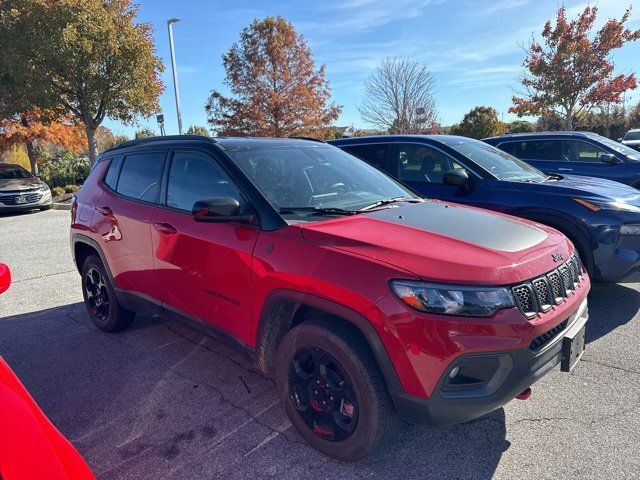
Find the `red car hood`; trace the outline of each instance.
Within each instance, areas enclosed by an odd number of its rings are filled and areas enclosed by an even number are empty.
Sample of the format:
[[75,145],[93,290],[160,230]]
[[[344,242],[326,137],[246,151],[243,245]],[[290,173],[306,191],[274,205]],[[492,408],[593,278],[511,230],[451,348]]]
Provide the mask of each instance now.
[[396,266],[425,280],[488,285],[506,285],[533,278],[557,267],[561,256],[565,261],[574,249],[562,234],[546,226],[509,216],[471,207],[437,201],[419,203],[331,220],[303,224],[303,237],[310,242],[364,256]]
[[38,407],[22,384],[0,356],[0,479],[5,480],[21,479],[74,480],[95,479],[85,462],[68,440],[57,430]]

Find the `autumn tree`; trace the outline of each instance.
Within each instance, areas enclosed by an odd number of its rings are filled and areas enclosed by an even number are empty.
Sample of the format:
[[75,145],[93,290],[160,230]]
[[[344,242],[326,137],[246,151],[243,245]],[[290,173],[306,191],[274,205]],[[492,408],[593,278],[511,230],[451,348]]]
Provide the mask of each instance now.
[[209,132],[207,128],[202,126],[196,125],[191,125],[188,129],[186,133],[189,135],[194,135],[209,136]]
[[627,130],[640,128],[640,102],[627,114]]
[[364,87],[364,99],[358,109],[364,121],[374,126],[390,133],[402,134],[407,133],[422,133],[438,127],[438,118],[436,101],[434,95],[435,82],[426,64],[415,60],[400,58],[389,58],[382,61],[377,68],[366,81]]
[[148,116],[159,110],[157,101],[163,87],[158,74],[164,69],[161,60],[155,55],[151,25],[135,22],[137,6],[126,0],[1,0],[0,6],[0,110],[17,115],[36,109],[53,114],[58,118],[70,117],[84,126],[91,161],[96,159],[96,147],[95,132],[106,116],[130,125],[138,115]]
[[42,116],[37,111],[32,114],[25,113],[0,121],[0,150],[4,150],[17,145],[25,145],[31,170],[34,175],[38,174],[38,156],[36,150],[37,144],[47,142],[71,151],[77,153],[86,149],[86,139],[82,127],[69,121],[42,122]]
[[535,124],[528,121],[521,120],[517,120],[510,123],[507,127],[510,133],[527,133],[535,131]]
[[256,20],[241,33],[240,42],[233,45],[222,58],[226,74],[225,82],[229,87],[234,97],[229,98],[216,91],[212,92],[205,108],[208,115],[208,121],[214,131],[223,136],[272,136],[277,137],[300,136],[314,136],[323,137],[331,122],[338,117],[341,107],[329,102],[330,92],[323,65],[316,69],[310,49],[302,36],[297,34],[292,24],[281,17],[268,17],[263,20]]
[[152,137],[156,136],[156,132],[154,130],[147,128],[143,128],[138,130],[137,130],[134,135],[135,139],[140,139],[145,138]]
[[554,113],[562,117],[565,130],[573,130],[576,116],[608,103],[620,103],[624,92],[637,87],[635,75],[614,74],[614,64],[610,57],[612,51],[640,38],[640,30],[633,31],[625,27],[630,15],[629,8],[619,20],[609,19],[600,30],[592,34],[598,11],[597,7],[588,7],[574,20],[567,20],[565,7],[558,10],[555,25],[548,21],[542,33],[542,44],[534,39],[526,51],[526,58],[523,65],[526,72],[522,79],[523,90],[513,97],[513,105],[509,111],[521,115],[546,115]]
[[491,107],[483,106],[479,106],[474,108],[465,115],[460,123],[451,127],[450,133],[453,135],[459,135],[479,139],[503,134],[509,127],[499,120],[497,111]]

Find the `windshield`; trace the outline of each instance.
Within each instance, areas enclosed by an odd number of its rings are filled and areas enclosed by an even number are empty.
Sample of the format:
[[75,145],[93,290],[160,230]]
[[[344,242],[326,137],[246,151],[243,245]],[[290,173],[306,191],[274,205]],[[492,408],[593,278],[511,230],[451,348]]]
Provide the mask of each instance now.
[[471,160],[498,179],[506,181],[528,181],[538,182],[546,180],[546,175],[537,169],[499,149],[478,140],[457,138],[446,141],[447,145]]
[[23,168],[17,165],[0,165],[0,180],[19,179],[32,178],[33,176],[27,171]]
[[638,131],[631,131],[626,133],[623,139],[623,140],[627,141],[636,140],[640,140],[640,130]]
[[632,160],[640,160],[640,156],[638,152],[627,146],[621,143],[614,141],[610,139],[596,134],[592,134],[591,137],[593,138],[617,152],[622,154]]
[[277,210],[282,211],[292,207],[327,208],[357,210],[382,200],[396,197],[417,198],[414,194],[373,167],[335,147],[321,144],[305,145],[290,145],[260,146],[226,150],[226,152]]

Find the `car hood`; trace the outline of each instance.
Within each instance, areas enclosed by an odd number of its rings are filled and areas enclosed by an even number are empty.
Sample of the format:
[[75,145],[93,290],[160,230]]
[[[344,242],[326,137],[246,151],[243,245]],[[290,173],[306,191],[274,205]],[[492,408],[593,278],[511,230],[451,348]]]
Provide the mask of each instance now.
[[631,203],[635,205],[640,205],[640,191],[627,185],[614,181],[592,177],[572,175],[567,175],[558,180],[551,180],[540,183],[522,183],[522,190],[557,195],[568,196],[576,198],[589,198],[609,202],[613,201]]
[[37,178],[24,178],[22,179],[0,179],[0,194],[4,191],[14,191],[34,189],[39,187],[41,183]]
[[310,242],[364,256],[392,265],[426,280],[442,282],[491,285],[508,285],[532,278],[558,267],[553,258],[559,252],[566,260],[573,249],[564,236],[551,228],[509,216],[462,205],[432,200],[338,219],[309,223],[302,225],[303,237]]

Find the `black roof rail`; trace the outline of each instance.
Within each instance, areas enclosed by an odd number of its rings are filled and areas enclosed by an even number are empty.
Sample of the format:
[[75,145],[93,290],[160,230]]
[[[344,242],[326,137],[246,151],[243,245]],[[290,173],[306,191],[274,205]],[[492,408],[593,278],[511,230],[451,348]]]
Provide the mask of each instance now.
[[326,141],[312,137],[302,136],[291,136],[286,138],[292,139],[296,139],[303,140],[312,141],[320,143],[327,143]]
[[147,137],[121,142],[102,153],[129,147],[141,145],[154,142],[178,140],[206,140],[216,144],[219,144],[214,138],[202,135],[171,135],[167,136],[163,136]]

